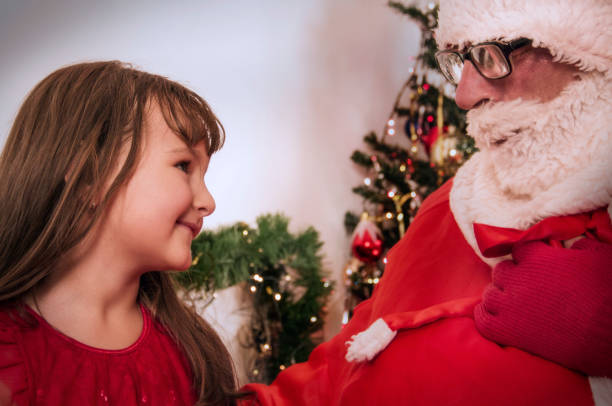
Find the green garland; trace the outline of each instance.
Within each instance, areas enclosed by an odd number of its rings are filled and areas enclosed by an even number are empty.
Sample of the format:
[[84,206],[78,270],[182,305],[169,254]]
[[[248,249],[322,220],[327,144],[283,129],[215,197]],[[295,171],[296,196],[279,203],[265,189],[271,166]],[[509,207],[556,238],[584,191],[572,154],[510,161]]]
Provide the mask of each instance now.
[[188,291],[204,291],[209,292],[245,282],[245,287],[253,301],[254,314],[250,324],[250,332],[247,344],[258,352],[255,363],[248,373],[251,381],[270,383],[282,369],[294,363],[305,361],[318,342],[312,335],[322,328],[326,301],[333,287],[331,282],[325,279],[320,252],[322,245],[317,231],[311,227],[295,235],[288,231],[289,218],[279,214],[258,216],[255,229],[242,222],[213,231],[204,231],[193,241],[192,248],[194,258],[192,267],[186,272],[176,274],[177,282]]

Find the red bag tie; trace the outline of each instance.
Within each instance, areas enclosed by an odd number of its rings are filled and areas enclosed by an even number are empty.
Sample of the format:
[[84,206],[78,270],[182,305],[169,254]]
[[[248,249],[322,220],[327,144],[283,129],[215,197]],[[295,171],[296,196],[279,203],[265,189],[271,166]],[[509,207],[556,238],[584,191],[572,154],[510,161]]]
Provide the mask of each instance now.
[[588,238],[594,238],[600,241],[612,244],[612,224],[605,207],[591,212],[564,216],[549,217],[524,230],[500,227],[477,223],[473,224],[477,244],[483,256],[489,258],[504,256],[511,253],[514,244],[525,242],[541,240],[546,242],[553,246],[563,247],[560,242],[586,234]]

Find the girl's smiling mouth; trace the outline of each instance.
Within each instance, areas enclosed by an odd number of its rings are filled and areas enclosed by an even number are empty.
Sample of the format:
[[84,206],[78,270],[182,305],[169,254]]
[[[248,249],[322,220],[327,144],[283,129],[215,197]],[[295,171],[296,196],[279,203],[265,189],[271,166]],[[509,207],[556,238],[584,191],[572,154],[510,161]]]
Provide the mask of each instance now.
[[192,231],[193,237],[194,238],[198,235],[201,229],[201,222],[196,223],[192,223],[184,220],[179,220],[178,222],[177,220],[177,224],[187,227]]

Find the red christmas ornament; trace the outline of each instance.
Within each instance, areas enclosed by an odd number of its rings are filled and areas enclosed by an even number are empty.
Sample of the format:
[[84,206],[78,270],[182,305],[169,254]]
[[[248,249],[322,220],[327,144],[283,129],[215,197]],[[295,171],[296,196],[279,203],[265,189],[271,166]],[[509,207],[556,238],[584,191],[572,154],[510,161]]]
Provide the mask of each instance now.
[[362,216],[362,218],[355,229],[353,236],[351,248],[354,256],[365,263],[372,263],[377,261],[382,255],[382,241],[381,234],[375,223],[366,216]]
[[[428,133],[421,136],[422,141],[425,146],[427,154],[430,154],[430,151],[432,146],[437,139],[439,135],[438,128],[439,127],[435,126],[430,129]],[[444,125],[443,130],[444,134],[448,131],[448,127]]]

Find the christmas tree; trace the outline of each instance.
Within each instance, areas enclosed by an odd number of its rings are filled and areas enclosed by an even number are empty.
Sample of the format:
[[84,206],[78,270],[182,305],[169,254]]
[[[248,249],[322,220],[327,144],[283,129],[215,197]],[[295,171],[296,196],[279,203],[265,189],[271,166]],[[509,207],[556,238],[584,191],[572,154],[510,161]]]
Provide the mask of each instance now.
[[188,272],[176,273],[176,279],[186,292],[187,297],[212,300],[214,291],[242,283],[253,310],[244,345],[254,350],[256,355],[247,372],[249,381],[254,382],[270,383],[282,369],[294,363],[306,361],[311,351],[322,340],[321,330],[325,313],[325,303],[333,287],[323,273],[320,250],[322,246],[317,231],[311,227],[295,235],[288,231],[289,220],[285,216],[277,214],[258,216],[255,229],[241,222],[212,231],[206,230],[199,234],[192,244],[193,262]]
[[431,2],[425,9],[391,1],[387,4],[396,11],[408,17],[421,28],[420,52],[415,58],[415,64],[409,71],[409,77],[399,91],[381,135],[371,132],[363,138],[368,148],[366,152],[358,150],[352,154],[351,160],[364,169],[365,177],[362,185],[353,188],[353,192],[363,197],[364,207],[362,214],[347,212],[344,219],[347,232],[353,234],[352,245],[353,256],[345,268],[345,283],[349,292],[343,321],[347,322],[356,304],[369,297],[382,275],[386,261],[385,254],[405,233],[425,197],[454,175],[459,166],[475,151],[473,140],[465,135],[465,112],[459,109],[452,98],[445,94],[446,83],[439,73],[435,57],[436,45],[432,30],[436,27],[438,6]]

